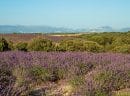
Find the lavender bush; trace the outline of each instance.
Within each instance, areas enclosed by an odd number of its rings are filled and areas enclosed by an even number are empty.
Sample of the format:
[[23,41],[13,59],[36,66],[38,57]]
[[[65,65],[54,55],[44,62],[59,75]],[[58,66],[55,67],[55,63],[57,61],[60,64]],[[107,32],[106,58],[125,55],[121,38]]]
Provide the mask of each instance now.
[[0,96],[28,96],[30,92],[34,93],[33,91],[37,90],[39,88],[43,90],[44,88],[44,93],[42,94],[49,94],[46,96],[51,96],[50,93],[53,93],[53,95],[58,96],[57,94],[61,94],[60,96],[66,96],[60,92],[56,94],[56,92],[52,92],[56,87],[58,91],[59,82],[63,81],[62,82],[61,85],[65,84],[64,83],[68,84],[74,88],[72,88],[72,92],[67,95],[68,96],[112,96],[113,92],[116,91],[127,88],[130,88],[130,55],[126,54],[112,53],[102,53],[94,54],[96,53],[76,52],[23,52],[16,51],[12,52],[1,52],[0,55]]

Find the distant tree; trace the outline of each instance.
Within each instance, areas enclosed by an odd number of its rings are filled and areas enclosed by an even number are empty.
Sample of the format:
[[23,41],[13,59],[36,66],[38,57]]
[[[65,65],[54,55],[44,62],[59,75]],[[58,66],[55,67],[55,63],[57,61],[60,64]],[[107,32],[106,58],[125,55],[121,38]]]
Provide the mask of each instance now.
[[13,32],[13,34],[18,34],[18,32]]

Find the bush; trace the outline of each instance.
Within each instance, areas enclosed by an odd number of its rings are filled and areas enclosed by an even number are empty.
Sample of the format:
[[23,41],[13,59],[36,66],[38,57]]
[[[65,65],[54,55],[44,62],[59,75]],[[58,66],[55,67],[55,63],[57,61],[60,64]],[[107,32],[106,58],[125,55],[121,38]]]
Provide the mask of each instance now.
[[113,44],[112,43],[114,39],[114,36],[112,36],[116,34],[114,33],[94,33],[90,34],[82,35],[81,37],[90,41],[92,41],[96,42],[101,45],[105,46],[109,44]]
[[56,74],[58,78],[56,79],[63,79],[67,78],[67,74],[69,74],[66,72],[68,71],[63,68],[58,68],[58,69],[54,71],[57,71],[53,73],[57,73]]
[[36,89],[38,90],[34,90],[30,91],[28,95],[26,96],[46,96],[45,89]]
[[109,80],[112,76],[113,75],[109,72],[101,72],[103,73],[99,73],[95,78],[96,81],[100,81],[103,82]]
[[106,42],[105,41],[103,37],[101,36],[93,36],[89,39],[92,41],[96,42],[101,45],[105,45]]
[[56,81],[60,80],[61,77],[62,79],[63,74],[61,73],[62,74],[58,73],[63,71],[59,71],[59,68],[54,68],[56,67],[52,68],[50,78],[49,76],[49,81],[54,82],[58,82]]
[[95,92],[95,96],[110,96],[105,92],[104,92],[101,90],[96,90]]
[[52,51],[54,46],[53,45],[52,41],[46,39],[40,38],[34,38],[28,45],[28,47],[27,47],[29,51]]
[[[72,68],[75,68],[74,70],[71,70],[72,73],[79,76],[81,76],[81,75],[86,75],[87,73],[94,69],[95,67],[94,63],[88,62],[88,63],[77,63],[75,64],[75,67],[72,67]],[[75,70],[75,69],[77,69]],[[72,71],[73,71],[73,72]]]
[[41,81],[39,82],[44,81],[45,81],[49,80],[50,76],[50,74],[49,70],[46,69],[40,66],[33,66],[30,70],[29,72],[31,76],[32,79],[37,81]]
[[20,42],[16,44],[15,49],[18,50],[23,51],[27,51],[27,43],[25,42]]
[[99,52],[103,51],[103,47],[98,44],[98,43],[92,41],[78,40],[80,39],[76,40],[75,40],[71,39],[73,40],[68,40],[62,41],[60,42],[58,50],[61,51],[80,51],[95,52]]
[[69,83],[74,87],[80,86],[84,84],[85,84],[85,78],[81,76],[73,76],[75,77],[71,77],[73,78],[69,80]]
[[121,46],[117,46],[111,51],[115,52],[120,53],[130,53],[130,45],[125,45],[127,44]]
[[130,96],[130,90],[128,89],[124,89],[122,90],[121,90],[114,92],[112,96]]
[[113,41],[112,46],[120,46],[124,44],[125,44],[122,39],[123,38],[119,37],[117,38]]
[[127,73],[126,73],[123,71],[120,70],[108,71],[109,70],[105,71],[107,70],[100,72],[97,74],[96,75],[94,78],[96,82],[97,85],[98,83],[96,90],[99,89],[100,89],[100,91],[108,94],[112,94],[113,90],[114,91],[120,90],[124,88],[128,88],[129,84],[127,80],[128,80],[127,77],[128,79]]
[[86,41],[84,45],[85,47],[86,45],[86,50],[89,52],[103,52],[104,50],[102,46],[95,42],[91,41]]
[[4,38],[0,38],[0,51],[5,51],[10,50],[9,47],[8,43]]
[[31,78],[34,80],[38,81],[42,82],[40,81],[45,81],[56,82],[62,78],[63,78],[63,74],[64,75],[61,70],[57,69],[59,68],[54,68],[50,70],[45,68],[41,66],[33,66],[30,70]]
[[6,96],[5,93],[6,95],[8,91],[9,92],[11,93],[12,92],[11,88],[12,90],[15,83],[16,78],[13,76],[12,72],[8,69],[3,67],[3,69],[1,66],[0,71],[0,90],[1,96]]
[[[15,86],[15,87],[19,87],[20,86],[20,87],[24,86],[25,83],[30,84],[26,82],[31,82],[27,79],[28,77],[28,69],[21,66],[20,67],[16,67],[12,70],[12,74],[16,77]],[[19,88],[19,89],[20,89],[21,88]]]
[[8,41],[8,46],[10,50],[14,50],[15,48],[14,47],[14,43],[12,41]]

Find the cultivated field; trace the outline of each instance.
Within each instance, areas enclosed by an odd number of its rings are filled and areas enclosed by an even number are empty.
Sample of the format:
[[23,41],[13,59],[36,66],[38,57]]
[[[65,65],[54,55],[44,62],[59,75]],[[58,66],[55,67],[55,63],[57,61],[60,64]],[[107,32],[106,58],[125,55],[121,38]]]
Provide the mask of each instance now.
[[[1,71],[0,75],[1,75],[0,79],[1,91],[0,89],[1,96],[56,96],[130,96],[129,89],[128,89],[130,85],[130,55],[121,54],[103,53],[96,54],[92,53],[78,52],[64,52],[66,53],[60,52],[27,52],[29,53],[23,52],[3,52],[1,53],[0,54],[0,71]],[[120,94],[127,94],[125,95],[118,95]],[[38,95],[35,94],[40,94]]]
[[24,41],[27,42],[32,39],[38,37],[40,37],[48,39],[53,41],[57,41],[55,42],[65,39],[75,38],[81,35],[82,34],[35,34],[31,33],[33,34],[29,33],[31,34],[0,34],[0,37],[3,37],[8,40],[15,42],[21,42],[19,41],[24,42]]
[[123,33],[117,32],[119,33],[103,33],[81,34],[0,34],[0,45],[0,96],[130,96],[130,41],[129,36],[130,38],[130,32]]

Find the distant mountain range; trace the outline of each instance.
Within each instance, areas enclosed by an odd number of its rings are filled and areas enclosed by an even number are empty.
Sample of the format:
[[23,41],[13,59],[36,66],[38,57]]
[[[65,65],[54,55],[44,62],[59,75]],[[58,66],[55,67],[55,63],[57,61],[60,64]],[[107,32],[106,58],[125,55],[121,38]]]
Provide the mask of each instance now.
[[89,32],[126,32],[130,31],[130,28],[127,28],[115,29],[109,26],[105,26],[101,27],[95,28],[89,30]]
[[115,29],[111,27],[107,26],[100,27],[91,29],[90,28],[82,29],[74,29],[59,27],[44,26],[28,26],[14,25],[15,26],[11,25],[0,25],[0,33],[60,33],[65,32],[69,33],[84,32],[125,32],[130,31],[130,28]]

